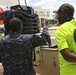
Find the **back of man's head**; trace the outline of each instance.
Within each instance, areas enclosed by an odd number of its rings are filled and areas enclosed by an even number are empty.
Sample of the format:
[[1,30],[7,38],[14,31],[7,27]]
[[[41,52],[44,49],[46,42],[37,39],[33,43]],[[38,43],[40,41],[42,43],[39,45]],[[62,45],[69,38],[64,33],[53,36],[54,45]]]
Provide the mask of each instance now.
[[9,23],[9,25],[10,31],[15,32],[21,32],[23,28],[23,26],[22,21],[18,18],[12,18]]
[[65,3],[61,5],[58,11],[58,12],[61,11],[66,13],[69,17],[73,17],[74,13],[74,8],[71,4],[67,3]]

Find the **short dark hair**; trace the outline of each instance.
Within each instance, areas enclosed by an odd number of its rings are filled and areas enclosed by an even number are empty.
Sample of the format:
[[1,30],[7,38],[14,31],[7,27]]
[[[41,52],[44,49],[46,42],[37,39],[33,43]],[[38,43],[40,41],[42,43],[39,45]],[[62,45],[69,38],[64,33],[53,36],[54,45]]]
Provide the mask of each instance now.
[[21,30],[23,27],[22,21],[18,18],[13,18],[9,21],[9,25],[10,31],[15,32],[21,31]]
[[64,12],[70,17],[72,17],[74,14],[74,8],[71,4],[67,3],[63,4],[62,4],[58,10],[58,12]]

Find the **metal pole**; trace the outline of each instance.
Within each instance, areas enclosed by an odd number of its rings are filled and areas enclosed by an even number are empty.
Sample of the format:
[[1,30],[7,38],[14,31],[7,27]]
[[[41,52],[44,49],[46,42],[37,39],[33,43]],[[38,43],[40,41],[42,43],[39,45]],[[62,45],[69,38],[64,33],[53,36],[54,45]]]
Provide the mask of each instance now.
[[18,1],[21,6],[24,2],[27,7],[27,3],[26,0],[18,0]]
[[27,4],[26,0],[25,1],[26,7],[27,5]]

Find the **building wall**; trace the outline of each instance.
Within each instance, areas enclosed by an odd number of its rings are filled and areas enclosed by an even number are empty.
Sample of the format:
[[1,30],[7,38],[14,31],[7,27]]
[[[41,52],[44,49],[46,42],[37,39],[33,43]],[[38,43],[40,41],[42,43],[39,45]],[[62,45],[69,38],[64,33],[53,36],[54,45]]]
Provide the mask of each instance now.
[[34,8],[35,13],[39,15],[39,18],[50,18],[50,9],[45,9],[37,8],[39,9]]
[[34,9],[34,11],[37,15],[38,13],[40,24],[41,27],[42,21],[41,19],[49,19],[50,17],[50,9],[43,9],[39,7],[33,7]]

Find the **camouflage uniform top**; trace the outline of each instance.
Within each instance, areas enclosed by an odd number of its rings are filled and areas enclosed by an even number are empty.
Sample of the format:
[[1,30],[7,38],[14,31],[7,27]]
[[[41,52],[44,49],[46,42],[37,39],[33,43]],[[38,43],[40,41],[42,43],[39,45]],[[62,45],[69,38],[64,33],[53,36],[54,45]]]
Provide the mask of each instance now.
[[0,53],[2,60],[2,64],[4,68],[4,70],[3,75],[36,75],[34,69],[33,70],[32,57],[32,50],[34,50],[34,47],[41,45],[46,43],[46,37],[42,36],[44,37],[37,36],[39,35],[35,35],[31,36],[33,35],[29,35],[25,34],[27,35],[14,34],[10,34],[6,36],[1,39],[0,40]]

